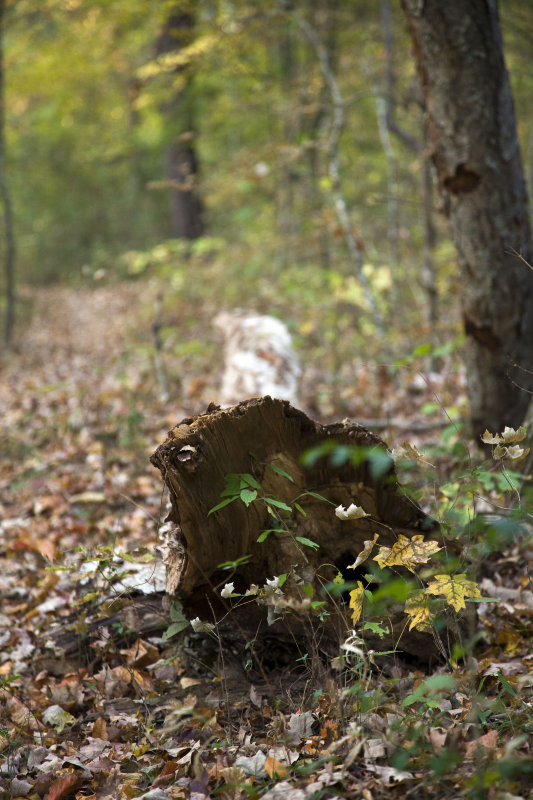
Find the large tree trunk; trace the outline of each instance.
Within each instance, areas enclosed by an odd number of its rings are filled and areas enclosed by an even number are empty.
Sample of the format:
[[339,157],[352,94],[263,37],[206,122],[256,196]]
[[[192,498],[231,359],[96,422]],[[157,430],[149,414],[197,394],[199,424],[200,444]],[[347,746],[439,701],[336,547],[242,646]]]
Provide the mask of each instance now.
[[484,430],[501,431],[505,425],[517,426],[523,421],[529,402],[533,379],[533,273],[514,253],[520,253],[529,263],[533,263],[533,246],[526,187],[516,130],[513,103],[504,59],[496,0],[402,0],[414,46],[420,80],[424,96],[429,145],[460,265],[462,285],[462,303],[472,428],[476,435]]
[[[380,478],[374,477],[368,458],[355,465],[349,460],[337,466],[326,457],[305,468],[300,457],[309,449],[328,442],[362,448],[373,448],[386,455],[385,443],[365,428],[350,424],[319,425],[286,402],[265,397],[243,403],[228,410],[214,409],[203,415],[182,422],[170,431],[167,439],[152,456],[152,463],[160,470],[170,494],[171,507],[166,551],[167,591],[178,596],[189,615],[212,620],[213,611],[225,613],[219,592],[228,580],[242,596],[253,583],[263,587],[266,580],[285,573],[289,576],[285,588],[292,601],[291,613],[282,626],[300,638],[309,628],[309,598],[302,590],[303,585],[313,585],[316,599],[325,599],[321,589],[341,571],[348,581],[359,576],[349,567],[375,533],[379,533],[379,543],[391,547],[400,533],[410,536],[439,527],[399,490],[391,464]],[[257,499],[247,507],[239,498],[210,515],[209,511],[220,503],[227,473],[251,473],[263,489],[258,494],[292,507],[292,514],[281,513],[282,525],[274,523],[267,503]],[[234,608],[228,618],[252,638],[267,619],[266,608],[253,598],[237,612]],[[401,649],[420,654],[420,641],[428,652],[434,652],[431,637],[414,631],[401,637]],[[334,506],[353,504],[361,506],[370,516],[358,519],[342,520],[335,515]],[[405,627],[405,616],[401,613],[390,638],[393,646]],[[284,527],[269,534],[265,541],[257,541],[264,530]],[[229,562],[239,563],[234,575],[227,571]],[[339,615],[328,620],[336,634]],[[343,631],[352,626],[346,613]],[[311,540],[317,547],[306,546],[305,540]]]

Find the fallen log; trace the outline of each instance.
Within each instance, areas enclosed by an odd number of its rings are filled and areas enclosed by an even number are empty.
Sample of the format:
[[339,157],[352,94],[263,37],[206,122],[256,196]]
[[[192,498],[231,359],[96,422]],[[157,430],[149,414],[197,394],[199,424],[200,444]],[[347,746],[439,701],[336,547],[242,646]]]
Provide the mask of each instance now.
[[[169,491],[170,509],[166,522],[166,546],[167,592],[178,597],[187,613],[204,618],[229,607],[220,597],[221,588],[231,580],[234,592],[243,596],[252,585],[262,586],[275,576],[288,575],[294,585],[293,610],[309,609],[309,594],[319,599],[324,586],[353,563],[369,539],[379,532],[379,545],[392,546],[401,534],[409,537],[431,532],[433,539],[438,525],[401,491],[396,479],[392,459],[386,460],[387,446],[379,436],[354,423],[320,425],[286,402],[266,397],[244,402],[227,410],[212,405],[205,414],[186,419],[176,425],[151,457]],[[386,468],[377,476],[372,466],[376,459],[365,455],[358,463],[318,458],[305,467],[301,457],[310,450],[331,444],[381,456]],[[266,610],[254,601],[245,605],[237,619],[239,627],[252,634]],[[414,630],[402,636],[401,649],[419,653],[422,646],[432,651],[432,638]],[[361,506],[368,516],[344,520],[335,515],[335,507]],[[241,499],[230,500],[243,484],[248,490]],[[298,630],[294,623],[299,614],[290,614],[292,635]],[[405,625],[405,617],[395,635],[397,640]],[[351,626],[346,613],[345,628]],[[357,575],[351,569],[349,580]]]

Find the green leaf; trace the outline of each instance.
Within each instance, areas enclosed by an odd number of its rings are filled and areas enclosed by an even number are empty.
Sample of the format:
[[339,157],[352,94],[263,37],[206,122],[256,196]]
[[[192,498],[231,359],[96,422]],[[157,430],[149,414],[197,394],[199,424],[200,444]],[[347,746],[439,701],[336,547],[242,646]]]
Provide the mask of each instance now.
[[264,542],[267,538],[272,529],[268,530],[266,530],[261,533],[258,537],[256,541],[260,543]]
[[223,501],[212,508],[210,510],[208,513],[208,516],[233,502],[235,500],[236,500],[239,495],[234,495],[223,500]]
[[269,505],[292,513],[292,508],[285,503],[281,501],[266,497],[265,496],[264,501]]
[[188,625],[188,621],[183,612],[182,604],[178,600],[173,600],[170,609],[170,618],[172,622],[180,622],[185,621]]
[[502,686],[512,697],[516,697],[517,693],[510,683],[507,680],[501,672],[498,672],[497,677]]
[[312,548],[317,549],[319,548],[319,545],[315,542],[305,537],[301,537],[297,536],[294,538],[300,543],[304,545]]
[[259,491],[261,490],[261,485],[252,475],[247,473],[244,473],[239,475],[241,482],[240,488],[249,487],[254,488]]
[[294,483],[294,480],[291,475],[290,475],[285,471],[276,465],[271,463],[267,465],[277,474],[283,477],[284,477]]
[[165,631],[162,636],[162,640],[166,641],[186,628],[189,624],[189,620],[185,620],[171,624]]
[[328,500],[327,498],[320,494],[312,491],[305,491],[300,495],[301,497],[305,496],[309,496],[331,504],[334,505],[333,501]]
[[247,508],[257,497],[257,490],[245,488],[240,491],[240,498]]
[[251,554],[247,554],[238,558],[234,560],[223,562],[217,565],[217,568],[227,570],[234,570],[243,565],[247,563],[251,558]]
[[380,448],[374,448],[368,454],[368,459],[370,466],[370,471],[373,478],[378,479],[388,472],[393,465],[393,460],[390,454],[386,451]]
[[368,621],[364,623],[362,630],[369,630],[378,635],[379,635],[381,639],[384,635],[389,633],[389,627],[383,627],[378,623]]
[[230,473],[225,475],[226,485],[224,489],[220,494],[221,497],[225,497],[231,495],[238,495],[241,487],[241,475],[234,473]]
[[294,506],[299,513],[303,516],[306,516],[306,513],[302,507],[296,502],[294,502]]
[[330,461],[333,467],[337,467],[342,465],[348,461],[352,455],[353,449],[348,446],[342,445],[338,445],[331,455]]

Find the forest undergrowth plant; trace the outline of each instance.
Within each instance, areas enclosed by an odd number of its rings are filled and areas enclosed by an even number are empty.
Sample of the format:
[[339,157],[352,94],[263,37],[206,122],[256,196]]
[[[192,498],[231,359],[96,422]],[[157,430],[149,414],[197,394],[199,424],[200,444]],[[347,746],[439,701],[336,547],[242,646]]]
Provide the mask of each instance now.
[[[444,638],[450,618],[463,616],[470,603],[497,603],[497,599],[480,596],[480,566],[519,540],[527,510],[522,506],[519,487],[524,478],[507,466],[527,453],[517,446],[525,432],[506,429],[501,435],[485,434],[483,442],[493,447],[492,460],[478,461],[455,448],[447,480],[436,480],[431,455],[425,458],[412,444],[378,456],[329,444],[327,452],[315,453],[311,457],[331,457],[337,465],[350,458],[360,464],[365,457],[376,475],[385,473],[393,456],[399,471],[412,470],[415,464],[431,472],[421,504],[432,511],[441,529],[425,536],[398,534],[393,544],[379,544],[380,521],[376,520],[376,532],[355,557],[353,567],[367,569],[351,582],[341,572],[318,593],[312,584],[303,587],[316,614],[331,615],[337,609],[343,621],[351,614],[351,625],[345,624],[338,655],[329,660],[329,679],[321,675],[322,685],[313,696],[313,714],[318,721],[325,715],[329,722],[320,727],[326,742],[329,735],[350,742],[353,752],[365,747],[368,725],[387,719],[382,756],[398,776],[423,772],[425,781],[439,786],[444,794],[452,791],[454,774],[468,782],[469,797],[476,798],[503,787],[509,775],[518,783],[531,780],[523,754],[525,738],[533,728],[530,688],[500,671],[482,676],[474,656],[479,637],[474,624],[466,639],[453,647]],[[428,675],[414,670],[408,675],[383,670],[383,656],[391,655],[395,664],[401,648],[401,637],[392,650],[371,650],[364,635],[386,636],[399,607],[405,614],[405,628],[423,630],[440,640],[447,667]],[[267,507],[273,524],[259,535],[259,542],[280,530],[295,538],[297,529],[290,518],[306,512],[298,506],[301,495],[289,503],[265,493],[261,482],[252,473],[236,473],[226,476],[226,486],[214,511],[232,502],[261,503]],[[228,572],[228,580],[215,588],[228,607],[228,611],[249,601],[267,604],[269,622],[292,610],[286,587],[295,579],[290,564],[285,573],[266,578],[263,585],[236,592],[234,576],[248,556],[218,566]],[[354,501],[330,510],[341,520],[372,517]],[[490,754],[504,735],[512,737],[494,764]],[[313,671],[315,653],[311,649],[298,659],[302,667]],[[193,620],[193,629],[213,634],[216,625]],[[277,473],[291,482],[291,476],[281,470]],[[298,544],[316,548],[305,540]],[[464,730],[455,723],[461,718]],[[476,751],[476,739],[483,743]]]
[[[440,528],[439,539],[426,538],[421,534],[408,537],[400,533],[391,547],[379,543],[379,520],[373,521],[377,530],[349,568],[358,569],[366,562],[369,566],[363,580],[347,581],[340,572],[333,583],[324,587],[323,594],[334,600],[349,592],[349,607],[354,627],[382,636],[388,631],[387,617],[393,606],[403,605],[408,628],[432,633],[438,640],[450,617],[465,611],[467,602],[480,602],[481,595],[477,582],[480,560],[502,546],[502,539],[516,538],[523,509],[514,507],[506,500],[509,494],[518,502],[517,474],[508,469],[505,462],[523,457],[528,454],[516,443],[525,438],[525,429],[506,428],[502,435],[484,434],[483,442],[492,445],[495,464],[470,464],[467,470],[461,463],[459,473],[440,485],[435,512]],[[273,525],[261,532],[257,541],[264,542],[271,533],[287,533],[301,546],[316,549],[318,543],[295,534],[287,522],[294,512],[306,516],[299,500],[306,495],[332,503],[316,492],[303,492],[290,503],[268,496],[255,476],[249,473],[232,473],[227,475],[220,503],[210,510],[209,515],[236,501],[241,501],[247,508],[253,503],[265,504]],[[327,455],[334,467],[348,460],[356,466],[367,460],[373,478],[379,478],[388,470],[393,459],[400,469],[407,469],[416,462],[431,466],[413,445],[406,443],[389,453],[380,448],[356,448],[329,442],[304,455],[303,463],[308,464]],[[253,596],[269,605],[268,620],[272,623],[284,602],[282,588],[288,573],[266,579],[264,587],[251,586],[244,595],[236,592],[232,580],[226,581],[221,596],[232,601]],[[334,513],[342,520],[370,517],[363,508],[353,503],[346,508],[338,506]],[[310,600],[310,608],[326,614],[324,601],[314,599],[314,588],[310,584],[303,588]],[[234,573],[249,555],[219,566]],[[289,474],[274,464],[265,465],[289,481],[294,481]],[[501,516],[487,516],[485,508],[497,509]],[[446,544],[457,540],[466,546],[461,550]],[[444,656],[447,648],[440,646]],[[425,505],[431,507],[431,497]]]

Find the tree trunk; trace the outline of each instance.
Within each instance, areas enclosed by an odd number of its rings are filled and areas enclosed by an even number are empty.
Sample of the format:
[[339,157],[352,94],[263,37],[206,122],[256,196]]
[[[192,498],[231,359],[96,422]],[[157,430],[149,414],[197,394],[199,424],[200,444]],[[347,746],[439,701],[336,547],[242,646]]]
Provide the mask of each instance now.
[[5,232],[5,267],[4,265],[6,306],[4,331],[6,344],[10,344],[12,337],[15,320],[15,290],[14,286],[15,256],[15,244],[13,215],[10,195],[8,190],[6,156],[5,123],[5,67],[3,51],[4,47],[5,0],[0,0],[0,196],[3,207],[3,212]]
[[[167,177],[170,188],[171,223],[174,235],[178,238],[192,240],[201,236],[204,231],[203,206],[197,192],[198,164],[194,142],[194,125],[193,100],[191,92],[192,73],[190,65],[176,67],[174,75],[181,74],[184,79],[184,83],[167,104],[166,111],[172,131],[172,137],[167,149],[166,160]],[[190,8],[177,6],[168,17],[157,42],[157,56],[182,50],[191,44],[194,38],[195,24],[194,8],[192,4]]]
[[[355,466],[349,460],[337,466],[327,458],[321,458],[305,469],[300,458],[309,449],[328,442],[355,447],[376,449],[384,455],[388,452],[383,441],[362,426],[341,423],[322,427],[286,402],[264,397],[222,411],[217,407],[203,415],[183,421],[169,432],[168,438],[156,451],[150,460],[160,470],[170,494],[171,508],[166,542],[167,592],[178,595],[188,615],[212,619],[213,611],[225,613],[219,592],[226,582],[234,582],[235,591],[242,595],[253,585],[263,586],[266,580],[282,574],[288,575],[284,590],[291,599],[291,614],[283,623],[294,637],[309,629],[310,598],[301,589],[312,584],[315,598],[324,599],[322,589],[341,571],[349,581],[360,576],[350,566],[376,531],[381,545],[392,546],[401,532],[409,536],[439,527],[399,490],[391,464],[381,478],[374,478],[368,458]],[[258,498],[247,506],[240,498],[209,514],[221,501],[228,473],[251,474],[261,487]],[[252,597],[241,609],[232,609],[230,617],[252,637],[265,621],[266,609]],[[421,638],[434,654],[431,637],[414,631],[402,634],[401,649],[419,653]],[[340,520],[333,507],[359,504],[370,516],[358,519]],[[272,519],[275,503],[285,503],[293,512],[280,512],[278,522]],[[392,645],[406,625],[404,615],[392,633]],[[347,613],[343,630],[351,627]],[[232,574],[227,570],[230,563],[236,564]],[[262,541],[261,534],[269,529],[268,537]]]
[[462,305],[472,429],[476,435],[488,429],[494,432],[503,430],[505,425],[518,426],[525,417],[533,386],[533,273],[513,253],[520,253],[530,264],[533,260],[533,246],[526,187],[517,137],[513,103],[504,58],[496,0],[424,0],[402,0],[412,38],[424,99],[429,146],[459,262],[462,282]]

